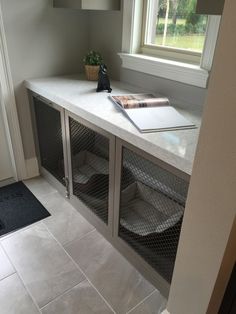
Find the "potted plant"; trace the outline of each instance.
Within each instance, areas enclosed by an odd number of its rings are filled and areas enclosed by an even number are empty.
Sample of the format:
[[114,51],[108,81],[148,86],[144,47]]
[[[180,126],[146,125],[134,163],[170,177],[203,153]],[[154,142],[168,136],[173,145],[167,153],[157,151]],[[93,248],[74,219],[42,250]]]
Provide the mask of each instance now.
[[103,63],[103,60],[100,53],[92,50],[90,50],[84,58],[83,60],[85,65],[85,71],[87,79],[90,80],[94,81],[98,80],[98,74],[100,65]]

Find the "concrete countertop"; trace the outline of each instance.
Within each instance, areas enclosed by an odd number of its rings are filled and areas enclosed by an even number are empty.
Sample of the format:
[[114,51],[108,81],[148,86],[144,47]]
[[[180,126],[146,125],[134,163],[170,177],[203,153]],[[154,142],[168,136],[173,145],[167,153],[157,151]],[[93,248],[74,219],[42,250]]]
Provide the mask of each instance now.
[[[67,110],[77,115],[133,145],[158,158],[188,175],[191,175],[193,162],[199,133],[199,128],[201,121],[201,115],[202,107],[197,105],[181,104],[171,99],[171,104],[183,115],[199,127],[196,129],[158,132],[142,134],[133,125],[116,107],[108,97],[110,95],[106,92],[96,93],[96,82],[86,81],[83,76],[68,76],[37,79],[32,79],[25,81],[26,88],[61,106]],[[113,95],[120,94],[150,92],[139,88],[116,81],[112,81]]]

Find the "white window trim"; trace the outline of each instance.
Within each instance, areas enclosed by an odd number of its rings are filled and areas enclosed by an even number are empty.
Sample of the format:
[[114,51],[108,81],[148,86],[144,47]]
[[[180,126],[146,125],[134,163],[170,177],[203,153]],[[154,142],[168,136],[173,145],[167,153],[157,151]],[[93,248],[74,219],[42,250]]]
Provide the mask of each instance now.
[[125,0],[123,3],[123,28],[122,49],[122,53],[118,53],[122,60],[122,67],[160,77],[199,87],[206,88],[210,71],[212,64],[216,42],[217,41],[218,31],[220,23],[220,16],[210,16],[209,18],[207,35],[200,66],[172,60],[149,56],[139,53],[141,44],[142,20],[143,4],[143,0]]
[[156,36],[156,30],[153,26],[155,22],[156,24],[156,19],[158,11],[158,2],[156,1],[152,1],[150,2],[149,3],[150,8],[147,8],[148,12],[147,11],[147,16],[145,19],[146,26],[148,30],[151,30],[151,32],[145,32],[144,41],[147,42],[152,43]]
[[218,36],[218,33],[220,25],[221,17],[219,16],[209,16],[209,23],[204,47],[201,62],[201,68],[205,69],[209,71],[210,71],[212,66],[214,54],[215,49]]
[[180,62],[153,57],[140,54],[135,54],[119,53],[122,60],[122,67],[141,72],[155,76],[161,77],[167,79],[176,81],[204,88],[206,87],[207,82],[209,74],[207,70],[202,69],[198,66]]

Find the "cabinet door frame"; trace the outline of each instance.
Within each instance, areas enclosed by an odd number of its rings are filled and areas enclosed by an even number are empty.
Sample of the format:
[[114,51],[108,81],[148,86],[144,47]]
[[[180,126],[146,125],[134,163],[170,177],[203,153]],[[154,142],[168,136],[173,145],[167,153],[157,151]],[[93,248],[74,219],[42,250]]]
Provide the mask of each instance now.
[[41,100],[44,103],[50,107],[56,110],[60,113],[61,124],[62,134],[63,156],[64,156],[64,169],[65,181],[68,177],[68,160],[66,140],[65,125],[65,110],[60,106],[41,96],[36,93],[32,92],[31,91],[29,95],[30,101],[31,115],[33,127],[34,138],[37,160],[38,160],[39,172],[42,176],[52,184],[63,196],[67,197],[66,195],[67,191],[65,186],[59,181],[48,171],[41,165],[41,161],[39,144],[37,126],[35,111],[34,104],[34,98]]
[[[66,141],[67,145],[68,161],[68,174],[70,186],[70,200],[73,206],[101,233],[107,238],[111,241],[113,230],[113,217],[114,209],[113,211],[114,203],[114,189],[115,167],[115,149],[116,137],[113,135],[82,118],[77,115],[65,110]],[[101,219],[94,214],[91,209],[87,206],[74,195],[73,194],[72,164],[71,159],[71,146],[70,129],[69,120],[71,117],[74,120],[95,132],[105,137],[109,140],[109,185],[108,208],[108,224],[104,223]]]
[[121,176],[122,166],[123,162],[122,157],[123,148],[126,148],[166,170],[183,179],[189,183],[190,177],[189,175],[169,165],[155,157],[150,155],[134,146],[120,139],[116,139],[116,159],[115,180],[114,209],[113,232],[113,240],[114,244],[117,248],[144,276],[158,288],[165,297],[168,297],[170,285],[162,276],[157,273],[157,271],[148,264],[143,257],[142,257],[127,243],[123,239],[119,237],[119,214],[120,208]]

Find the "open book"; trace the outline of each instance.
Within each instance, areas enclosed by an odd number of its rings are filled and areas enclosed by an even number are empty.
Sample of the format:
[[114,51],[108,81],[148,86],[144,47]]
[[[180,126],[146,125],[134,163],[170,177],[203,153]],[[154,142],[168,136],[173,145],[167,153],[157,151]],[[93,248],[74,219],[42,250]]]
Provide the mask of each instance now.
[[138,129],[141,132],[149,132],[162,131],[184,129],[195,128],[196,126],[192,123],[186,119],[174,108],[170,104],[168,98],[158,98],[151,94],[134,94],[132,95],[126,95],[110,96],[111,99],[118,107]]

